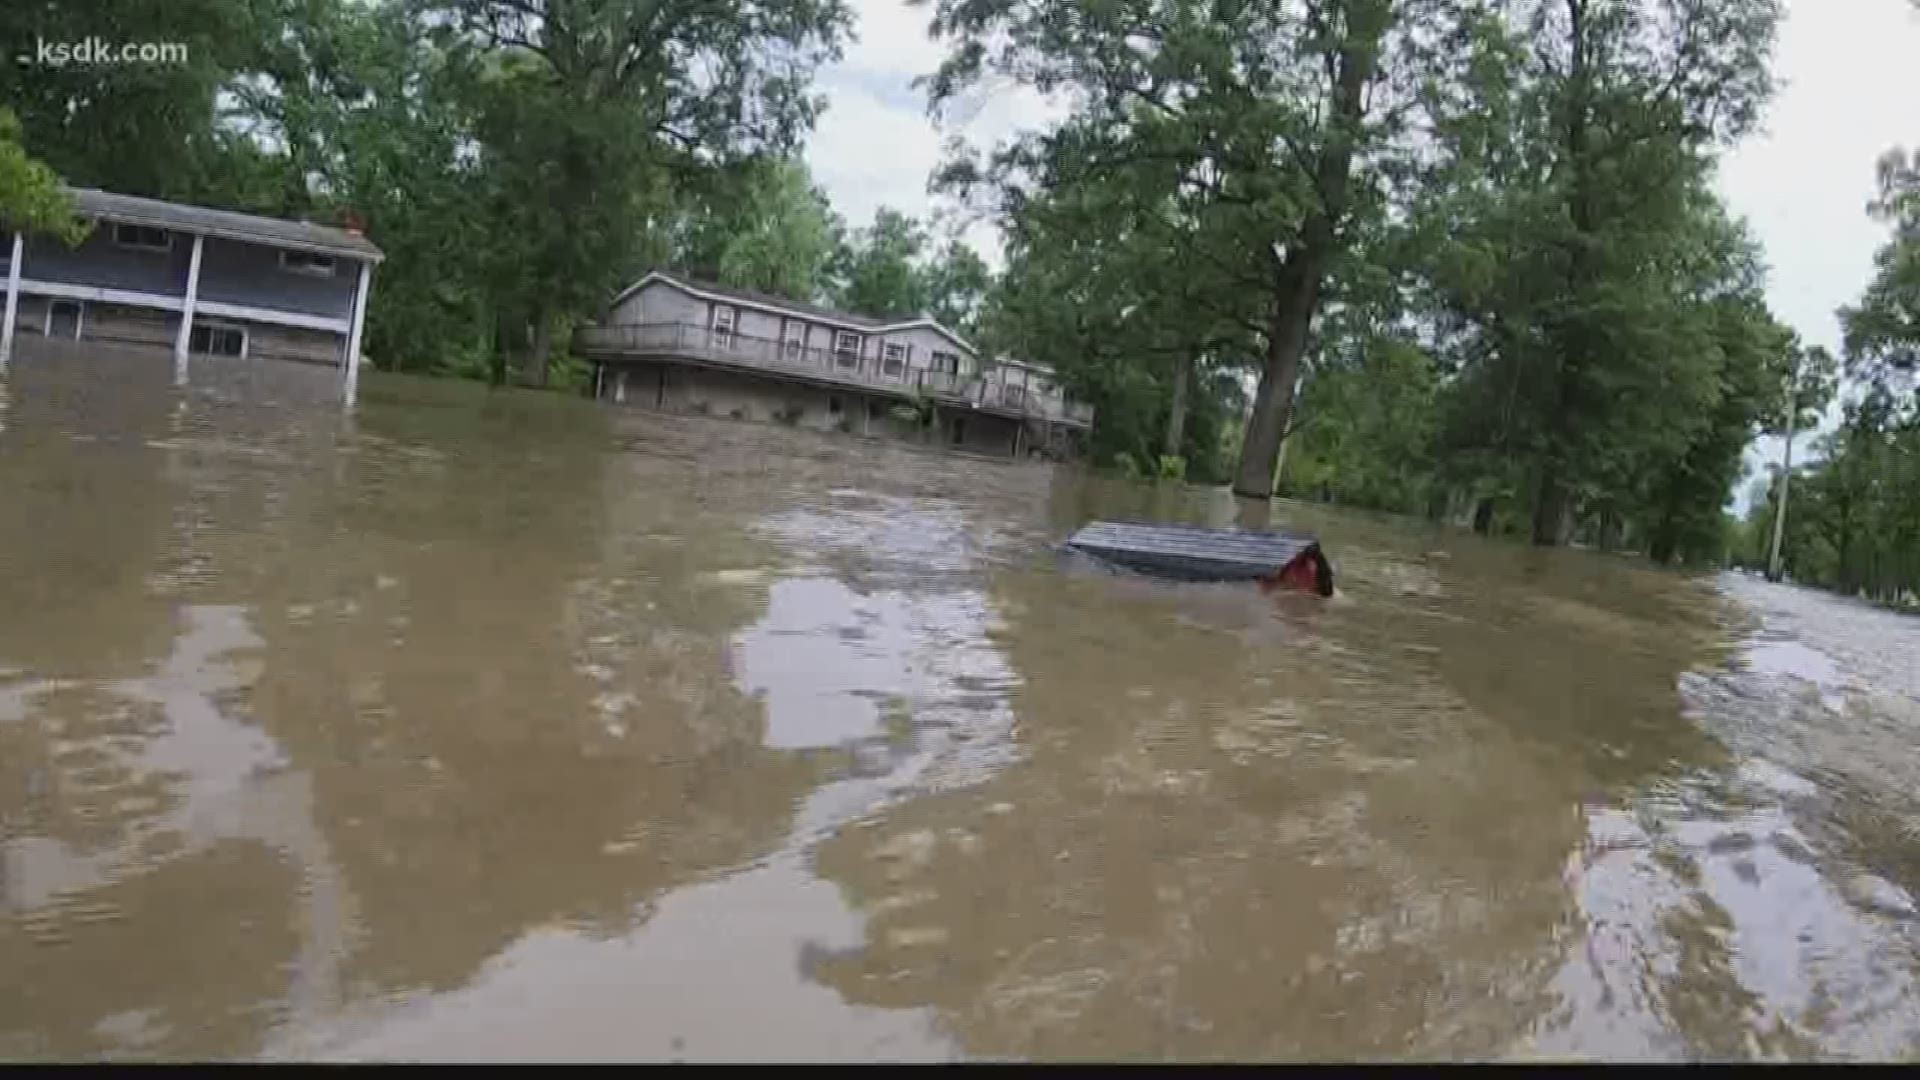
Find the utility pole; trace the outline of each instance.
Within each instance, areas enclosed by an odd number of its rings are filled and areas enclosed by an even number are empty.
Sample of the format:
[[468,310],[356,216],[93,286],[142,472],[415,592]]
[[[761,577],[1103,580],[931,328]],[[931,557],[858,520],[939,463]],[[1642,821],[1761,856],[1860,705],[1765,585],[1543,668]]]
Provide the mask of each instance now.
[[1785,442],[1767,574],[1769,581],[1779,582],[1782,577],[1782,549],[1792,463],[1793,442],[1797,420],[1799,379],[1802,356],[1796,355],[1794,367],[1787,390],[1787,413],[1785,429]]

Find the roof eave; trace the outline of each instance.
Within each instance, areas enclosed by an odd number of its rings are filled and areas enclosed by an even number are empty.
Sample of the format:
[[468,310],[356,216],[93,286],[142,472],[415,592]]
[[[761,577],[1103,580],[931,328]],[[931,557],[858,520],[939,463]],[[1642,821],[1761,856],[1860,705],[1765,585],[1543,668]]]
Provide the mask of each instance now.
[[[377,264],[384,260],[384,252],[367,240],[364,247],[307,241],[199,223],[183,222],[173,217],[111,207],[82,207],[80,215],[95,220],[104,220],[148,226],[191,235],[201,235],[264,246],[332,255]],[[69,194],[79,194],[71,188]]]

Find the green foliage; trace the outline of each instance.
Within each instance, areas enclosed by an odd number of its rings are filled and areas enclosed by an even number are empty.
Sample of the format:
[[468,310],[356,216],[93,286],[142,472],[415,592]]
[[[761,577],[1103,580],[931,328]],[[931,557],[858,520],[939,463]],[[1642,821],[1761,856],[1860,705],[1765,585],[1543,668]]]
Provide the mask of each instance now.
[[[243,75],[258,73],[283,27],[297,25],[333,6],[318,0],[171,0],[165,4],[129,0],[76,0],[56,3],[27,1],[0,4],[0,41],[6,44],[6,63],[0,63],[0,98],[18,115],[34,153],[71,184],[166,198],[200,199],[217,185],[232,139],[215,125],[217,94]],[[187,48],[185,62],[45,65],[31,60],[37,41],[74,42],[93,37],[115,42],[179,43]]]
[[929,292],[921,265],[929,239],[918,220],[890,208],[881,207],[870,226],[858,231],[837,253],[834,275],[833,300],[842,309],[880,318],[915,316],[928,308]]
[[1439,448],[1452,484],[1508,491],[1527,507],[1536,543],[1560,541],[1569,522],[1608,541],[1618,523],[1632,522],[1656,559],[1681,558],[1717,525],[1718,508],[1737,473],[1737,456],[1758,423],[1779,406],[1761,391],[1786,352],[1758,300],[1760,264],[1751,242],[1724,214],[1707,185],[1714,152],[1751,126],[1770,87],[1765,61],[1780,13],[1774,0],[1739,0],[1718,4],[1662,4],[1644,0],[1555,0],[1487,21],[1471,84],[1480,104],[1440,130],[1451,151],[1444,166],[1414,202],[1412,249],[1430,252],[1419,298],[1442,317],[1435,344],[1456,373],[1448,389]]
[[1385,339],[1373,343],[1355,362],[1324,361],[1303,390],[1301,408],[1306,419],[1289,447],[1280,487],[1285,493],[1370,508],[1419,514],[1426,508],[1436,476],[1431,450],[1435,430],[1440,371],[1431,357],[1403,342]]
[[1874,218],[1891,226],[1893,235],[1875,254],[1875,272],[1860,301],[1838,312],[1844,329],[1844,345],[1849,371],[1861,377],[1883,382],[1893,375],[1913,373],[1920,356],[1920,151],[1910,156],[1895,149],[1883,156],[1878,165],[1878,194],[1868,208]]
[[30,157],[22,143],[19,119],[9,110],[0,106],[0,222],[7,230],[43,233],[57,237],[70,246],[79,243],[90,229],[90,224],[76,215],[72,201],[61,188],[59,177],[42,162]]
[[1175,455],[1163,455],[1158,458],[1157,478],[1164,480],[1172,480],[1177,481],[1184,480],[1187,472],[1187,463],[1183,456]]
[[978,334],[980,314],[996,282],[992,271],[974,249],[956,237],[951,237],[932,260],[922,267],[926,310],[935,320],[970,341]]
[[[1817,441],[1815,464],[1795,471],[1783,553],[1786,570],[1792,579],[1891,604],[1906,604],[1920,591],[1920,417],[1900,392],[1884,383],[1871,383],[1847,404],[1842,426]],[[1764,497],[1753,501],[1734,560],[1753,567],[1765,567],[1775,511],[1776,475],[1769,479]]]
[[[1072,93],[1077,108],[1058,128],[1017,139],[982,162],[959,160],[946,171],[949,184],[990,187],[1019,247],[1036,251],[1035,279],[1066,286],[1076,297],[1060,315],[1029,311],[1017,318],[1027,336],[1054,340],[1103,338],[1125,323],[1161,329],[1162,342],[1125,336],[1127,351],[1219,356],[1232,365],[1254,365],[1261,377],[1235,477],[1235,489],[1253,495],[1271,492],[1280,442],[1291,420],[1293,392],[1324,305],[1339,298],[1358,247],[1385,219],[1390,190],[1418,161],[1429,138],[1415,129],[1460,107],[1446,92],[1460,83],[1479,4],[1449,0],[1324,0],[1303,4],[1214,3],[1210,0],[1121,0],[1069,9],[1004,0],[936,0],[934,29],[955,41],[954,51],[929,84],[937,104],[1001,77]],[[1114,394],[1120,380],[1089,378],[1088,390]],[[1028,290],[1029,304],[1046,304],[1054,293]]]
[[[81,3],[12,5],[0,9],[0,41],[103,39],[184,42],[188,64],[0,66],[0,98],[17,106],[31,146],[74,183],[272,214],[330,216],[351,208],[387,253],[369,319],[366,348],[381,366],[505,378],[515,358],[532,384],[577,378],[563,358],[566,334],[620,285],[672,252],[675,206],[735,171],[749,174],[758,203],[806,203],[811,186],[785,162],[821,106],[809,87],[813,70],[837,56],[851,19],[842,0],[731,0],[714,4],[658,4],[648,0],[181,0],[164,4],[87,0]],[[752,229],[741,214],[719,258],[726,275],[780,291],[805,292],[833,239],[819,215],[769,214]]]
[[840,219],[801,161],[795,158],[754,157],[717,172],[698,185],[689,185],[675,226],[673,261],[697,276],[805,302],[823,301],[831,288],[829,269],[843,242]]

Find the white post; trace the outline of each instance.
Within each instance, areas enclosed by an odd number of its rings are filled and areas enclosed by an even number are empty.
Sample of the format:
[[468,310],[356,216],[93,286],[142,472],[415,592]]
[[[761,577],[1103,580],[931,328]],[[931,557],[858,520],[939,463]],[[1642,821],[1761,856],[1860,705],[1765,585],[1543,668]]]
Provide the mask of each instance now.
[[24,253],[24,231],[16,231],[13,236],[10,267],[5,298],[4,321],[0,328],[0,373],[4,373],[8,366],[15,331],[18,299]]
[[198,283],[202,260],[204,237],[196,233],[191,254],[188,278],[174,350],[175,376],[175,385],[185,385],[188,377],[188,360],[191,334],[197,300]]
[[354,403],[357,395],[358,370],[361,358],[360,349],[373,267],[371,261],[363,261],[360,265],[360,270],[350,322],[350,326],[343,365],[344,369],[343,403],[350,406]]
[[1784,530],[1792,464],[1792,454],[1798,410],[1797,397],[1800,363],[1797,359],[1790,379],[1787,396],[1787,413],[1785,429],[1785,444],[1766,577],[1776,583],[1782,579],[1782,562]]

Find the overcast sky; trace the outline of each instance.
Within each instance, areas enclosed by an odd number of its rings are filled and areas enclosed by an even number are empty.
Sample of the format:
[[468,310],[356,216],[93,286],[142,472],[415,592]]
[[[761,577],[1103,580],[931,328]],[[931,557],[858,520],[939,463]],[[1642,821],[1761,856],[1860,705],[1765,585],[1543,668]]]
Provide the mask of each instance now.
[[[1773,311],[1812,344],[1840,347],[1834,309],[1858,296],[1871,271],[1871,257],[1886,232],[1865,216],[1876,158],[1890,146],[1920,144],[1920,120],[1914,80],[1920,69],[1920,14],[1905,0],[1790,0],[1775,56],[1775,72],[1782,85],[1761,130],[1724,160],[1719,186],[1734,212],[1749,218],[1771,265],[1769,296]],[[808,148],[810,166],[850,225],[865,225],[877,206],[888,205],[925,217],[937,208],[926,192],[926,179],[940,157],[944,137],[957,131],[979,143],[1047,118],[1048,109],[1032,94],[1015,88],[1000,89],[976,103],[964,128],[941,128],[928,118],[923,97],[910,86],[912,78],[938,66],[942,50],[925,37],[928,10],[895,0],[853,0],[860,39],[821,80],[831,103]],[[976,225],[967,236],[996,264],[999,247],[990,229]],[[1777,445],[1761,444],[1748,458],[1779,454]]]

